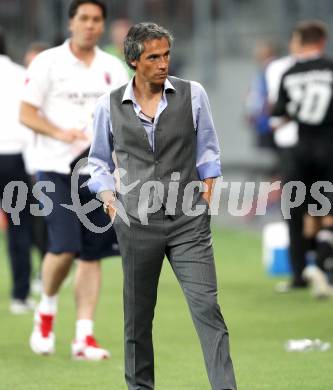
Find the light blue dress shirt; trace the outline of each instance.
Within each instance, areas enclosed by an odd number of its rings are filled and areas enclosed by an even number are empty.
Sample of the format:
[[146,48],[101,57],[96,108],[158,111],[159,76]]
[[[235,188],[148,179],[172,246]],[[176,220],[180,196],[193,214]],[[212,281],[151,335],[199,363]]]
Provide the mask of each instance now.
[[[89,169],[91,177],[89,181],[89,187],[92,192],[99,193],[108,190],[115,191],[115,183],[113,175],[115,168],[115,164],[112,158],[113,149],[112,136],[112,125],[110,109],[110,94],[105,94],[98,101],[95,109],[93,126],[94,128],[94,135],[89,155]],[[196,165],[200,180],[221,176],[220,152],[218,140],[214,126],[210,107],[208,97],[203,87],[198,82],[190,81],[191,90],[192,108],[194,128],[197,135]],[[154,151],[154,141],[155,129],[161,114],[166,108],[168,104],[165,91],[171,89],[178,93],[170,81],[166,79],[162,96],[158,106],[154,121],[150,120],[141,110],[140,106],[136,100],[133,89],[133,78],[128,84],[125,90],[122,101],[131,100],[133,104],[134,111],[141,121],[147,133],[151,147]]]

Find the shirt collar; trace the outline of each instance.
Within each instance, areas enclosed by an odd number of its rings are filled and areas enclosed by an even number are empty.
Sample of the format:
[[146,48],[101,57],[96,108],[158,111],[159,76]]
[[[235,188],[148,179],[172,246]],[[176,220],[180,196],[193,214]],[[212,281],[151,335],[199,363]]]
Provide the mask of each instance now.
[[[133,103],[137,104],[134,92],[133,86],[134,78],[135,76],[134,75],[127,85],[123,95],[122,102],[123,103],[126,101],[130,101]],[[172,84],[168,78],[165,81],[164,86],[164,90],[163,94],[165,94],[166,91],[176,92],[176,89]]]
[[[62,46],[67,55],[68,58],[70,62],[74,64],[81,63],[82,63],[82,61],[74,55],[70,47],[70,39],[66,39]],[[95,59],[98,54],[99,54],[99,50],[97,46],[96,45],[94,49],[95,55]]]

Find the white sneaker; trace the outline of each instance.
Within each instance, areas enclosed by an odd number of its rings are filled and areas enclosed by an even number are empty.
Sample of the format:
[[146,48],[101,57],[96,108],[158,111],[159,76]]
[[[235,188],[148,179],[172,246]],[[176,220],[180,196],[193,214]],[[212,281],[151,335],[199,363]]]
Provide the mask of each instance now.
[[93,336],[86,336],[86,339],[81,341],[79,340],[74,340],[71,345],[72,355],[73,359],[77,360],[98,361],[104,360],[110,358],[110,352],[100,347]]
[[281,281],[277,283],[274,288],[275,292],[282,294],[289,293],[291,290],[291,285],[289,281]]
[[333,287],[329,283],[325,273],[318,267],[314,265],[306,267],[303,272],[302,277],[310,283],[312,289],[312,293],[314,297],[319,298],[325,298],[333,296]]
[[33,352],[40,355],[49,355],[55,353],[55,336],[52,330],[53,329],[54,315],[50,315],[42,314],[37,309],[35,313],[34,324],[34,328],[30,338],[30,346]]
[[35,309],[36,305],[35,301],[29,298],[28,299],[22,300],[16,299],[12,299],[11,303],[10,304],[10,312],[15,315],[17,315],[26,314],[31,312]]

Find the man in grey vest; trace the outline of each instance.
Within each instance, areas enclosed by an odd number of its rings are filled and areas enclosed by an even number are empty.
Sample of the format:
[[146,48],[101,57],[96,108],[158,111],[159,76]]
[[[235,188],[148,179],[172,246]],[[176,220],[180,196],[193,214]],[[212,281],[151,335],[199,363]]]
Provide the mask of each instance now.
[[215,390],[236,390],[235,377],[229,351],[229,339],[228,332],[217,301],[217,285],[210,229],[209,204],[213,182],[221,173],[218,141],[212,120],[207,95],[200,84],[168,76],[168,71],[172,38],[168,31],[154,23],[140,23],[131,28],[125,40],[125,58],[127,63],[135,72],[135,76],[127,85],[100,99],[95,111],[94,128],[94,137],[89,156],[91,178],[89,186],[103,201],[105,210],[114,223],[123,259],[124,281],[125,340],[125,376],[129,390],[154,389],[154,361],[152,339],[152,324],[157,296],[158,281],[164,257],[167,257],[185,294],[202,347],[211,387]]

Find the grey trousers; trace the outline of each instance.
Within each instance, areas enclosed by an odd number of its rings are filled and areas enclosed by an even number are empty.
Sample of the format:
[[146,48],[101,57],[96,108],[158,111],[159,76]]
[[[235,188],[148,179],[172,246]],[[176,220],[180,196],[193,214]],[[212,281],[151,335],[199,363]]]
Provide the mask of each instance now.
[[125,377],[129,390],[154,389],[154,356],[152,338],[152,325],[157,297],[157,288],[163,260],[166,255],[181,286],[187,301],[196,330],[200,340],[210,384],[213,390],[236,390],[236,384],[233,367],[229,350],[229,340],[228,331],[217,302],[217,284],[210,229],[210,217],[207,212],[200,216],[196,217],[181,216],[177,217],[165,215],[165,211],[161,210],[149,218],[149,224],[145,226],[132,218],[130,227],[127,226],[116,216],[115,227],[123,260],[124,284],[125,352]]

